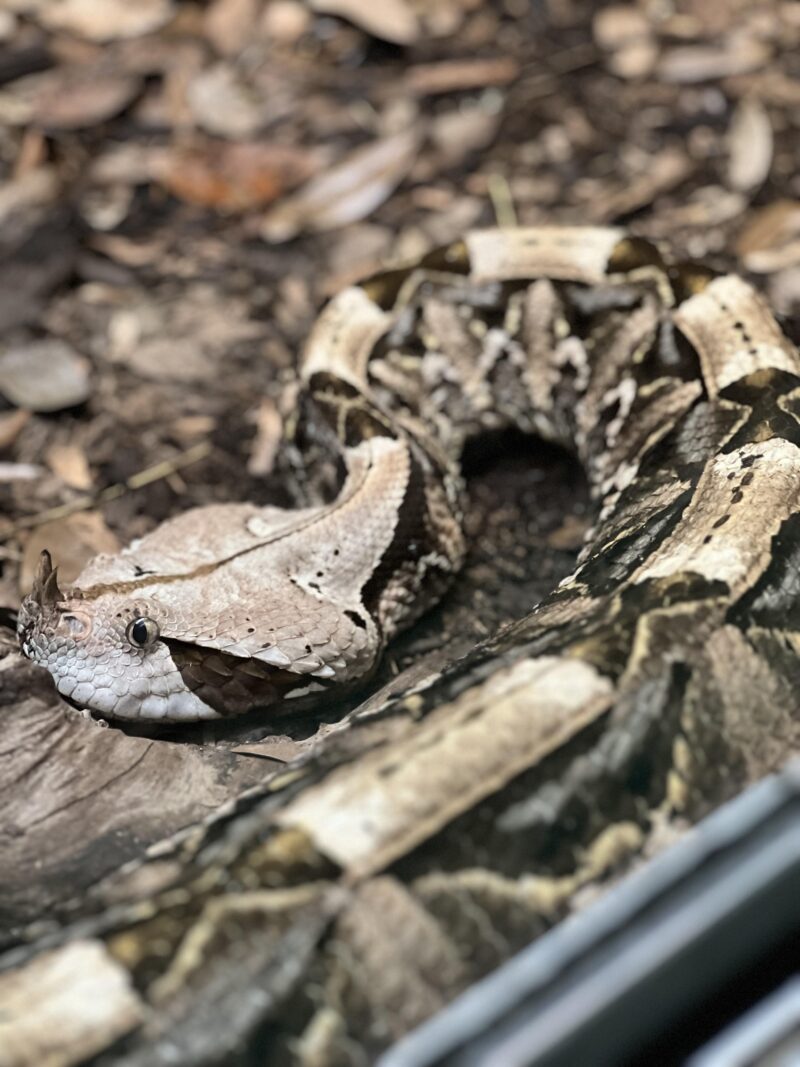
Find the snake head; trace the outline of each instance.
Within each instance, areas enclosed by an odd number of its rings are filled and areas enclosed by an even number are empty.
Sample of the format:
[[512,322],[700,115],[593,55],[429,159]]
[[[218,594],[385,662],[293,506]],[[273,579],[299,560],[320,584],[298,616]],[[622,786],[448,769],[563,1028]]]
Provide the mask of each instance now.
[[18,633],[23,652],[50,672],[60,693],[74,703],[108,717],[146,721],[191,721],[245,713],[252,708],[297,707],[297,699],[353,685],[366,678],[378,661],[392,619],[379,625],[382,602],[403,604],[391,585],[396,552],[397,515],[406,496],[410,461],[404,446],[380,436],[352,449],[346,483],[334,504],[293,510],[244,504],[209,505],[182,512],[115,555],[94,557],[66,591],[61,591],[49,554],[43,552],[32,588],[19,612]]
[[[367,624],[353,612],[341,613],[326,610],[326,604],[296,586],[275,580],[273,596],[260,596],[251,609],[232,593],[237,578],[228,575],[178,582],[158,576],[131,581],[132,573],[141,569],[127,557],[97,557],[77,580],[77,586],[62,592],[49,553],[43,551],[32,587],[19,609],[17,633],[23,653],[51,673],[58,691],[73,704],[111,718],[147,721],[193,721],[243,713],[255,707],[269,707],[346,682],[349,664],[365,652]],[[262,613],[264,629],[271,631],[269,642],[249,623],[251,611]],[[341,637],[344,651],[332,658],[326,651],[334,632]],[[216,619],[210,606],[216,601],[226,603],[233,600]]]
[[209,712],[182,683],[167,646],[162,642],[158,605],[142,599],[128,604],[112,591],[87,599],[79,589],[61,590],[49,552],[42,551],[30,593],[24,598],[18,616],[17,634],[23,654],[49,671],[60,693],[75,704],[106,715],[137,718],[142,714],[171,719],[209,717]]

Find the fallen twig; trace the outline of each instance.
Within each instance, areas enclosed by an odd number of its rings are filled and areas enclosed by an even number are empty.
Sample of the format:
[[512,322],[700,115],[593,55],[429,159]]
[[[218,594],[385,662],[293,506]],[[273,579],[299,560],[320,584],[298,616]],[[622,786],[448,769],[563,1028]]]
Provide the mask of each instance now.
[[169,460],[168,459],[136,473],[123,482],[113,484],[98,492],[82,495],[67,503],[49,508],[0,527],[0,541],[5,541],[20,531],[34,528],[48,522],[67,517],[77,512],[87,510],[117,498],[128,492],[137,490],[168,477],[180,470],[195,463],[209,455],[211,450],[211,443],[204,440]]

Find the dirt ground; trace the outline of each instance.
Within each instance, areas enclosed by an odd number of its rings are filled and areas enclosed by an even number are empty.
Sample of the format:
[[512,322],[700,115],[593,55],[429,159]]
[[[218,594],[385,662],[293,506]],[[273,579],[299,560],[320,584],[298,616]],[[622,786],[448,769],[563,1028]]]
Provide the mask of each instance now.
[[[77,893],[154,843],[239,795],[315,733],[319,719],[260,731],[272,740],[215,733],[137,737],[81,719],[58,702],[45,675],[18,657],[13,617],[42,547],[50,548],[66,584],[96,552],[114,550],[177,511],[213,501],[287,502],[274,463],[295,358],[319,307],[337,289],[381,267],[404,263],[480,224],[625,223],[638,233],[755,278],[793,330],[800,317],[800,9],[796,3],[708,0],[602,5],[569,0],[380,0],[215,0],[208,4],[167,0],[0,0],[0,709],[0,944],[30,936],[27,922],[72,911]],[[524,612],[571,566],[589,511],[581,476],[569,458],[537,444],[497,441],[471,455],[473,550],[465,576],[441,608],[394,648],[379,685],[448,638],[456,649]]]

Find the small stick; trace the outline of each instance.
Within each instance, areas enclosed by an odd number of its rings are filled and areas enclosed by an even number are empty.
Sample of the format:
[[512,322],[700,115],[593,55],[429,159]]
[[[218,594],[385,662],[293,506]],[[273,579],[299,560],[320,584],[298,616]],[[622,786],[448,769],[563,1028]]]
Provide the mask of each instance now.
[[124,482],[114,484],[96,493],[83,495],[66,504],[56,506],[20,519],[14,523],[0,528],[0,540],[6,540],[22,530],[30,529],[116,499],[130,491],[134,491],[168,477],[178,471],[206,457],[211,451],[211,444],[206,441],[198,443],[172,459],[163,461],[136,473]]
[[487,189],[495,214],[498,226],[503,227],[517,227],[517,216],[509,183],[505,176],[497,172],[493,172],[487,176]]

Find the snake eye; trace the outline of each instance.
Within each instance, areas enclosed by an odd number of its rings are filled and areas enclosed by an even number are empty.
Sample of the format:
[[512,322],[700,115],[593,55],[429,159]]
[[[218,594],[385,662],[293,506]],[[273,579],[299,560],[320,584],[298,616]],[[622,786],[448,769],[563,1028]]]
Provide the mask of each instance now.
[[158,625],[154,620],[144,617],[139,617],[131,622],[126,629],[126,636],[131,643],[142,648],[152,645],[158,638],[160,633]]

